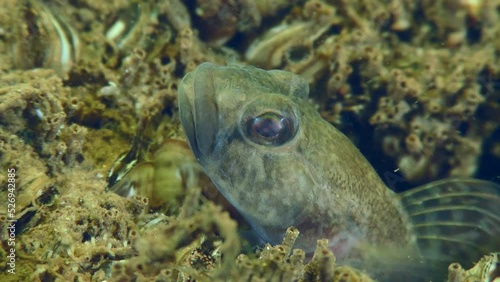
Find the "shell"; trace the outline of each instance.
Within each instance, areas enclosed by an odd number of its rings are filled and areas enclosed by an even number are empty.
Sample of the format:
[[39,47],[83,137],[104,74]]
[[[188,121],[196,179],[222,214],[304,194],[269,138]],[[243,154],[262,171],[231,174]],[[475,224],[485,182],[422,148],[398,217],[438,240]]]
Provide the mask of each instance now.
[[112,21],[106,26],[105,37],[107,45],[107,53],[108,65],[113,65],[117,63],[120,56],[127,56],[136,48],[144,50],[147,55],[145,60],[149,60],[159,57],[160,53],[167,44],[174,38],[175,32],[190,26],[190,17],[185,7],[178,0],[171,0],[160,3],[148,2],[134,2],[126,8],[118,11],[111,17]]
[[137,196],[148,198],[149,208],[156,208],[164,207],[168,208],[178,206],[187,188],[198,186],[200,183],[201,168],[196,161],[187,144],[183,141],[172,139],[168,139],[159,147],[154,156],[154,160],[147,162],[138,161],[141,157],[134,154],[130,155],[130,152],[135,152],[134,146],[129,152],[119,157],[109,172],[110,186],[109,190],[125,197],[132,197]]
[[14,25],[11,52],[14,67],[22,69],[41,68],[50,68],[56,71],[61,77],[65,77],[73,65],[78,59],[80,55],[80,41],[78,35],[65,19],[53,13],[51,9],[40,1],[26,1],[21,7],[15,10],[20,18],[24,19],[24,23]]
[[329,61],[324,59],[331,56],[333,51],[333,47],[335,43],[334,36],[330,34],[330,28],[339,22],[336,17],[334,8],[318,1],[309,1],[304,8],[302,17],[303,19],[291,22],[285,21],[272,28],[254,41],[249,47],[245,53],[245,57],[250,63],[266,69],[281,68],[300,75],[310,82],[316,78],[317,74],[326,69]]

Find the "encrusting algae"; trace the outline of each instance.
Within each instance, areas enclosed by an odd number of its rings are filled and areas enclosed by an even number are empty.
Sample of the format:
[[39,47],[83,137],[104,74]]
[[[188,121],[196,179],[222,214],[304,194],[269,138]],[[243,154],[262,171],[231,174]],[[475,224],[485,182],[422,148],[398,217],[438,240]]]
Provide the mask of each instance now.
[[[330,248],[331,240],[312,241],[309,251],[298,247],[306,232],[284,228],[269,245],[256,243],[244,215],[219,193],[183,142],[186,138],[179,122],[178,93],[182,78],[206,61],[222,67],[228,62],[293,72],[307,80],[311,101],[321,117],[341,130],[363,153],[389,188],[398,192],[446,177],[474,177],[499,183],[500,139],[499,3],[495,1],[398,1],[360,0],[234,1],[206,0],[124,1],[67,1],[5,0],[0,9],[0,167],[1,199],[9,199],[7,169],[15,168],[15,214],[7,214],[7,205],[0,209],[2,237],[0,281],[285,281],[371,281],[370,265],[359,263],[344,266],[343,258]],[[471,260],[437,267],[441,277],[450,281],[494,281],[499,279],[497,249],[485,248]],[[484,230],[498,230],[498,212],[491,221],[481,222]],[[419,202],[401,202],[417,214],[427,207]],[[459,244],[448,247],[451,257],[465,249]],[[159,178],[150,183],[151,163]],[[8,219],[16,219],[14,234],[10,232]],[[106,179],[110,168],[121,179]],[[467,214],[453,218],[470,224]],[[118,195],[110,190],[121,185],[124,190]],[[410,199],[411,190],[403,193],[402,200]],[[422,221],[421,230],[434,230]],[[466,205],[479,206],[474,197]],[[15,240],[14,263],[11,249]],[[166,180],[169,191],[162,190]],[[467,251],[458,256],[473,255]]]

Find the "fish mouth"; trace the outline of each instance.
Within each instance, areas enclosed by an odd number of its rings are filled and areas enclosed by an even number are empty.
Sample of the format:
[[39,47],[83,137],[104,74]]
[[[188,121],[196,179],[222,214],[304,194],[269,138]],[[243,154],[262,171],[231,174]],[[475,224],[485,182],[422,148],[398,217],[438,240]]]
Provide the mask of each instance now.
[[180,119],[190,146],[197,159],[201,161],[205,160],[211,152],[214,144],[218,128],[218,124],[216,99],[215,78],[216,66],[210,63],[203,63],[183,78],[179,88],[179,105]]

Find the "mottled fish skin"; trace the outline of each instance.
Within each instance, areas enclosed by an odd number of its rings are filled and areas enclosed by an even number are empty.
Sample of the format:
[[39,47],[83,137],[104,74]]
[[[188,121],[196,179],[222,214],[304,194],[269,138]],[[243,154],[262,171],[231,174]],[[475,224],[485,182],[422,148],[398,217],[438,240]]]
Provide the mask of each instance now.
[[[407,216],[394,192],[388,189],[369,163],[347,137],[323,119],[307,100],[309,89],[305,80],[295,74],[277,70],[267,71],[253,67],[233,64],[226,66],[217,66],[210,63],[204,63],[183,78],[179,91],[179,104],[181,120],[191,147],[197,159],[219,190],[240,212],[263,241],[279,245],[288,226],[296,226],[302,232],[295,246],[312,253],[319,238],[328,238],[337,258],[349,257],[360,246],[393,247],[415,249],[416,240]],[[268,137],[278,132],[275,139]]]

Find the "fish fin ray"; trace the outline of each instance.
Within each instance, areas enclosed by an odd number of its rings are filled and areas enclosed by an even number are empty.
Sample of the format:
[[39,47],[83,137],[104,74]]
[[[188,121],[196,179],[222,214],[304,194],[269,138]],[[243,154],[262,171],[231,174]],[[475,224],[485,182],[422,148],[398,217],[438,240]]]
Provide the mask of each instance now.
[[413,226],[421,252],[426,259],[443,261],[447,259],[451,262],[470,263],[479,259],[486,253],[500,249],[500,185],[492,182],[482,180],[462,178],[452,178],[434,182],[399,194],[402,204],[407,211]]
[[416,230],[420,228],[425,228],[427,229],[432,226],[433,227],[445,227],[445,226],[453,228],[462,228],[466,229],[475,228],[482,232],[486,234],[493,235],[494,235],[492,231],[493,230],[488,229],[483,226],[478,226],[478,225],[474,223],[459,222],[439,221],[435,221],[437,222],[433,222],[421,223],[413,225],[413,228]]

